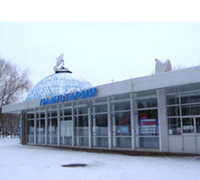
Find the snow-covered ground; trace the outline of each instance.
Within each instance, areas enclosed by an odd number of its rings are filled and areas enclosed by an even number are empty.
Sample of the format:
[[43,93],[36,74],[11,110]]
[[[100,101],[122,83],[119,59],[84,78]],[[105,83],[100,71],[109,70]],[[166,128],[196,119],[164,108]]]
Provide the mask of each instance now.
[[[200,177],[199,173],[200,171],[200,157],[155,157],[135,156],[131,156],[114,154],[92,153],[83,152],[50,148],[30,146],[23,146],[19,144],[19,139],[0,139],[0,179],[3,180],[108,180],[180,180],[198,180]],[[85,163],[90,165],[86,167],[65,168],[60,165],[71,164],[72,163]]]

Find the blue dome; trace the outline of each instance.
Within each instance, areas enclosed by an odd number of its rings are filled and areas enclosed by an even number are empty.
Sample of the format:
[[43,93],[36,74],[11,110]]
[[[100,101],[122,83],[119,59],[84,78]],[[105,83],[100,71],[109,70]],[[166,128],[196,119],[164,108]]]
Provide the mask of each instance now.
[[28,101],[31,100],[45,98],[51,96],[55,96],[57,95],[69,93],[75,91],[79,91],[85,89],[87,89],[91,87],[91,84],[87,81],[73,74],[69,73],[56,73],[51,75],[50,75],[41,80],[36,86],[34,86],[28,95],[26,100]]

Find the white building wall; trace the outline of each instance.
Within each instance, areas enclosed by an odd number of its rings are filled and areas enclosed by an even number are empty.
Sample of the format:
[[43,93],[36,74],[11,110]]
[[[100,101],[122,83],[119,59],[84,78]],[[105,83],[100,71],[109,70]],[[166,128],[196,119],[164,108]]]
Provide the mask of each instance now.
[[[134,92],[149,90],[153,89],[157,89],[174,86],[187,84],[192,83],[200,82],[200,66],[196,66],[196,67],[189,68],[175,71],[166,72],[148,76],[137,78],[121,81],[103,85],[95,87],[97,88],[97,93],[96,97],[103,97],[120,94]],[[25,101],[21,103],[14,104],[3,106],[2,111],[4,112],[2,113],[11,112],[17,112],[21,110],[23,110],[35,108],[40,106],[40,101],[38,98],[37,100],[29,101]]]

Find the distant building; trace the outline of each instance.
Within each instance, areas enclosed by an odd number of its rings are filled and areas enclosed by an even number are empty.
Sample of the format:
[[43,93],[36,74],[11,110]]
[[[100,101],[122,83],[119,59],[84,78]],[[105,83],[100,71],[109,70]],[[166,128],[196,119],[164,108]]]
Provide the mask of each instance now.
[[56,70],[56,73],[45,78],[32,89],[26,101],[16,104],[7,105],[3,107],[3,112],[17,112],[21,113],[21,135],[22,144],[27,144],[49,146],[58,146],[79,148],[82,147],[90,149],[93,148],[98,149],[141,151],[179,153],[187,153],[200,154],[200,66],[175,71],[163,72],[153,75],[116,82],[95,87],[91,87],[90,83],[73,75],[73,73],[65,71],[60,72]]

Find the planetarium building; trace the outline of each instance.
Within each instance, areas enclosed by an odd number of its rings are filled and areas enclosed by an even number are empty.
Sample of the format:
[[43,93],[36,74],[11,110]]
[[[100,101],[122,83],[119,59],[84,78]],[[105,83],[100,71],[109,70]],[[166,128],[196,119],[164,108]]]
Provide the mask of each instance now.
[[30,92],[26,101],[16,104],[7,105],[2,108],[4,113],[16,112],[21,114],[21,144],[49,146],[55,146],[75,148],[98,149],[104,149],[112,151],[117,150],[124,151],[141,152],[179,153],[200,154],[200,66],[193,67],[175,71],[163,70],[159,64],[156,72],[156,74],[112,83],[94,87],[87,81],[75,75],[63,66],[61,68],[55,67],[55,73],[41,80]]

